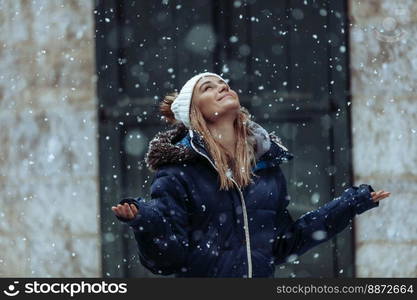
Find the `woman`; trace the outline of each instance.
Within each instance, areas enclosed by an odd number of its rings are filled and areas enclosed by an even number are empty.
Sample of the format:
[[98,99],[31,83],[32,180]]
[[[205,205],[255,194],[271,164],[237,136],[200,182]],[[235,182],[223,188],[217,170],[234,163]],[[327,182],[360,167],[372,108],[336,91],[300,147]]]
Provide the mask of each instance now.
[[289,202],[285,177],[279,164],[294,157],[281,143],[279,138],[251,120],[247,111],[240,105],[237,93],[233,91],[222,77],[214,73],[205,72],[197,75],[188,80],[179,93],[166,96],[160,107],[161,112],[166,120],[174,124],[174,128],[159,134],[151,141],[146,157],[147,167],[156,172],[151,188],[151,198],[148,202],[141,198],[126,198],[112,208],[117,218],[131,226],[137,242],[141,263],[154,274],[166,275],[173,274],[178,277],[273,277],[275,265],[293,260],[315,246],[330,239],[345,228],[354,216],[379,205],[379,201],[391,194],[383,191],[375,192],[371,186],[364,184],[346,189],[342,195],[314,211],[307,213],[294,222],[287,209]]

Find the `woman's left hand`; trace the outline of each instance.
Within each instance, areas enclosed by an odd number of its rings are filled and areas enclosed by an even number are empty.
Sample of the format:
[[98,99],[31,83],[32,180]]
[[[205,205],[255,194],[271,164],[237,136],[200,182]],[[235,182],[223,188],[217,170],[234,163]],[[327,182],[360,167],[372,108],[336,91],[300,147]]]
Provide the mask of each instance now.
[[390,196],[391,193],[390,192],[386,192],[382,190],[381,191],[373,192],[371,192],[371,194],[373,202],[378,202],[383,199]]

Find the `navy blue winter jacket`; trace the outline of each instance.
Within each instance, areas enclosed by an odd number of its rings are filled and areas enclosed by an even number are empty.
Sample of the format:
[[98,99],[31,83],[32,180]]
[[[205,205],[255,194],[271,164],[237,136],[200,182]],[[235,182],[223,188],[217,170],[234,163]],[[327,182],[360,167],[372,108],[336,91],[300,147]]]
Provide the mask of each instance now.
[[136,239],[141,263],[154,274],[165,275],[173,274],[177,277],[273,277],[275,266],[297,257],[319,244],[330,239],[347,227],[354,216],[379,205],[371,199],[372,186],[364,184],[346,189],[341,195],[318,209],[307,213],[294,222],[288,211],[289,199],[285,177],[279,164],[293,158],[274,133],[269,133],[257,123],[250,121],[249,125],[252,133],[250,137],[255,150],[257,161],[254,171],[257,176],[253,183],[242,189],[235,183],[235,188],[228,191],[219,191],[218,175],[213,161],[205,147],[204,142],[196,131],[190,130],[181,124],[168,131],[159,133],[151,142],[146,158],[147,166],[156,173],[151,186],[151,199],[135,198],[125,198],[120,203],[134,203],[138,209],[138,214],[131,220],[116,217],[131,226]]

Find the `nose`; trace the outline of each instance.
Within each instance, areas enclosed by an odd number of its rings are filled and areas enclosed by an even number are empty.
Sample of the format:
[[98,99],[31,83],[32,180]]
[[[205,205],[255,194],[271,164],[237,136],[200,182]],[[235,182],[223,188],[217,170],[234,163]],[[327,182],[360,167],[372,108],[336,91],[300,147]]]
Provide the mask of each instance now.
[[221,85],[220,83],[220,92],[219,90],[220,93],[225,90],[228,91],[228,86],[226,84],[222,83]]

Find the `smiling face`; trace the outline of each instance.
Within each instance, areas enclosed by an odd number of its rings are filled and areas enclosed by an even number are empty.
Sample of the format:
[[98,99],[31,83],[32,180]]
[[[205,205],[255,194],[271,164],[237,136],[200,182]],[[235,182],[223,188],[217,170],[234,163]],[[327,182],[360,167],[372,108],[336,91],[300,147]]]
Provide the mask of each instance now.
[[192,102],[200,111],[207,122],[215,122],[222,118],[230,118],[234,120],[239,112],[240,108],[240,104],[238,96],[236,92],[230,88],[226,82],[214,76],[206,76],[201,78],[200,78],[194,88],[193,93]]

